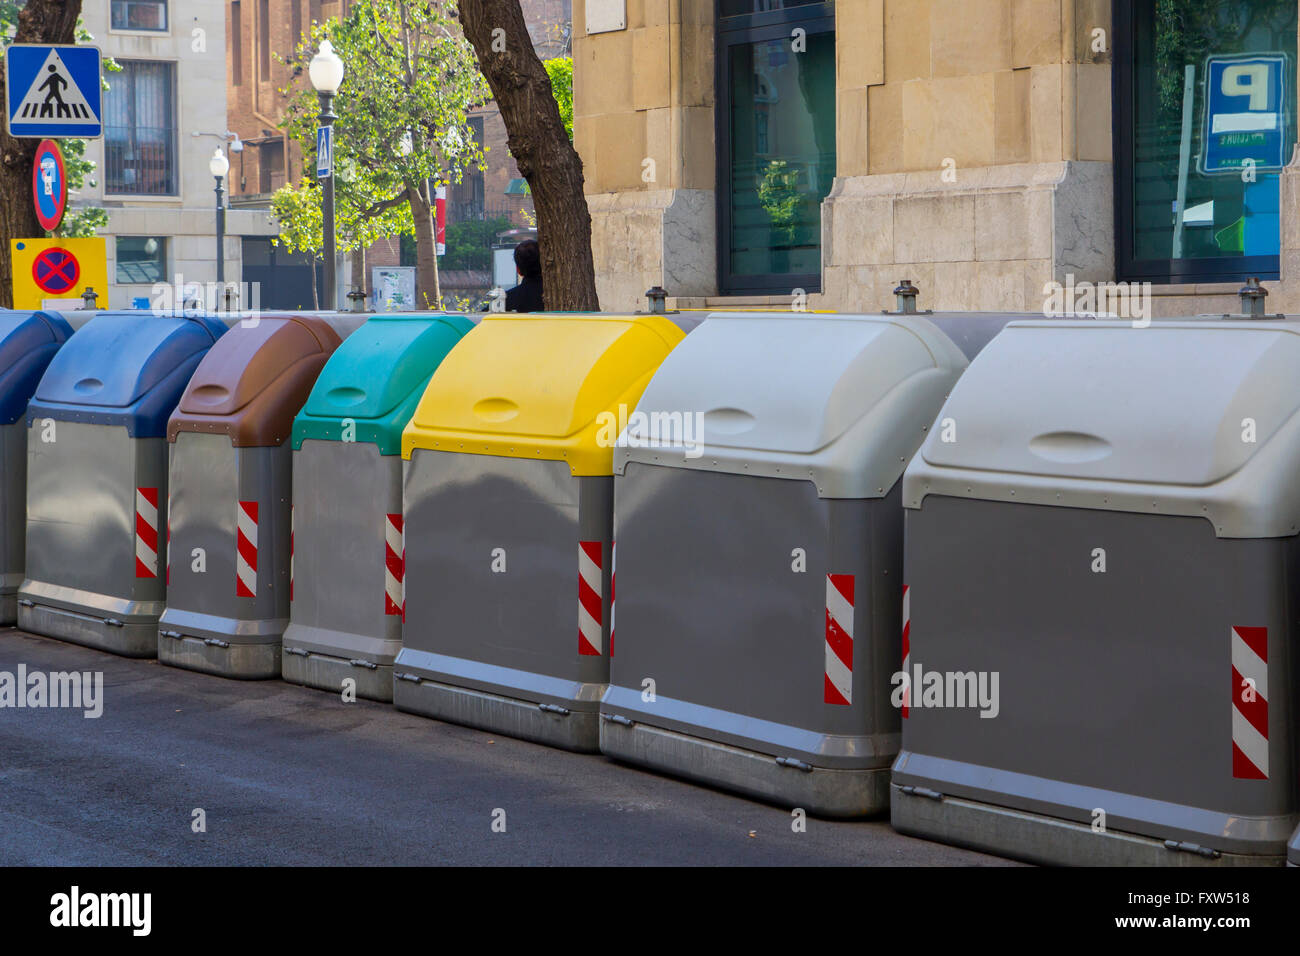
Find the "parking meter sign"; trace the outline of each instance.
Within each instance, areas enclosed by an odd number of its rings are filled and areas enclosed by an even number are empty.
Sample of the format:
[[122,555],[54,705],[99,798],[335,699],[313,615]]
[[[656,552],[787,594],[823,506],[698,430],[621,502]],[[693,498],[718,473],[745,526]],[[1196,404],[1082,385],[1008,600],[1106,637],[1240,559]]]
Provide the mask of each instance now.
[[1285,166],[1290,110],[1289,59],[1283,53],[1239,56],[1216,56],[1207,58],[1205,76],[1205,110],[1201,172],[1208,175],[1239,174],[1246,168],[1262,171],[1277,171]]

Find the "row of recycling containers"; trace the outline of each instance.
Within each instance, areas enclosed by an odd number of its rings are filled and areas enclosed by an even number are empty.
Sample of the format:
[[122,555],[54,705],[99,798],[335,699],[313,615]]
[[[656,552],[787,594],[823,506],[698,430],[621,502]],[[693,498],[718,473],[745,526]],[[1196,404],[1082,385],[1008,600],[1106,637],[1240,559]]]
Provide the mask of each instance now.
[[24,630],[231,678],[274,678],[395,703],[402,710],[637,764],[834,818],[889,812],[899,831],[1049,863],[1243,864],[1300,862],[1300,730],[1296,708],[1300,650],[1300,321],[1198,318],[1151,323],[946,314],[486,315],[278,315],[237,318],[5,312],[0,320],[3,615]]

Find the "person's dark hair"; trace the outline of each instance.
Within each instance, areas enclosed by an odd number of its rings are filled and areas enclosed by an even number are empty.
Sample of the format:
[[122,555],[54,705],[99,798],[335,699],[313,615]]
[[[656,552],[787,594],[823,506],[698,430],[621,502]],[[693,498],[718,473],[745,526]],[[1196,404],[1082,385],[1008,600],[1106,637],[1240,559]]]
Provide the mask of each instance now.
[[532,239],[527,239],[518,244],[514,250],[514,259],[518,272],[525,278],[541,278],[540,252],[538,242]]

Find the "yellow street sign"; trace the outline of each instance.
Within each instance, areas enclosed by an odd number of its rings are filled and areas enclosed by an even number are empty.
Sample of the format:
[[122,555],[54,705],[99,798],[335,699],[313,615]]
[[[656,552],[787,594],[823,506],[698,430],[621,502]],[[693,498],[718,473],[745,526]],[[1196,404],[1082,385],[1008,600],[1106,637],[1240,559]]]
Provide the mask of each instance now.
[[15,309],[40,309],[45,299],[79,299],[88,286],[96,292],[101,309],[107,307],[108,283],[106,259],[106,239],[97,238],[52,238],[11,240],[13,275],[13,303]]

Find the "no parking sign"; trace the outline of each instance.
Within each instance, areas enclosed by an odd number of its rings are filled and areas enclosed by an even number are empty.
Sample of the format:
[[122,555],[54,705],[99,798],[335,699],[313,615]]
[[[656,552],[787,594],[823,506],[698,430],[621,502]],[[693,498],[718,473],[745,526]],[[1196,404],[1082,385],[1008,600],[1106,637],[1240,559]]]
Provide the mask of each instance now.
[[40,226],[47,231],[55,231],[61,223],[66,208],[67,192],[66,170],[61,151],[55,141],[46,139],[38,145],[34,161],[32,185],[35,210]]
[[15,309],[40,309],[46,299],[79,299],[87,287],[93,288],[103,301],[108,291],[105,238],[23,239],[11,240],[13,271],[13,300]]

